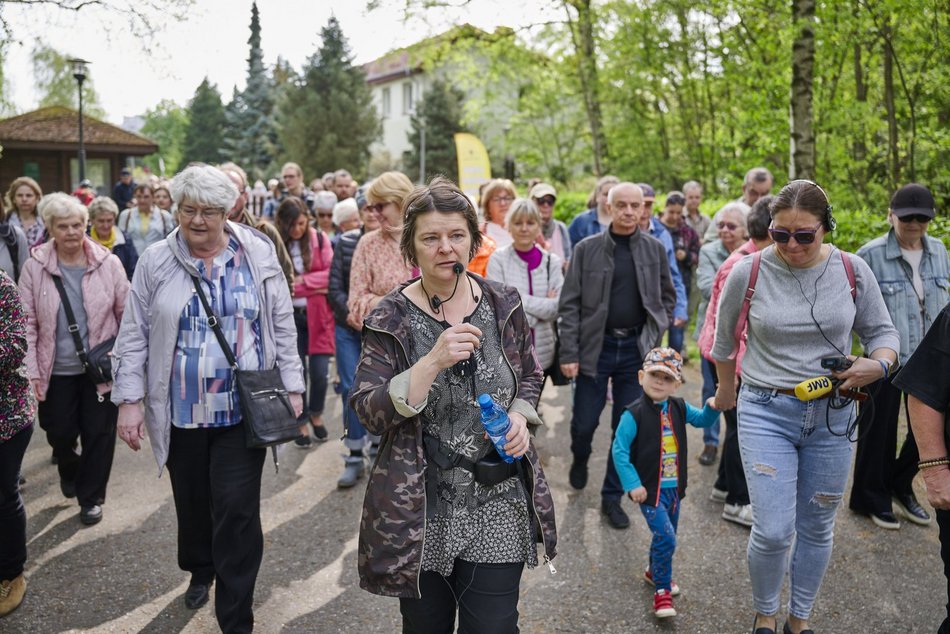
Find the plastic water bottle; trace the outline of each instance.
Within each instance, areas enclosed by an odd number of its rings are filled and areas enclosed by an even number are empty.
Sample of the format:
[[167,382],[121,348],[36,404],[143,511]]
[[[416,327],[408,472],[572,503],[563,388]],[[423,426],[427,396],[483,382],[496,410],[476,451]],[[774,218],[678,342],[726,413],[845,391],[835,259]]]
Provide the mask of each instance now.
[[504,447],[507,442],[506,435],[510,429],[511,424],[506,410],[500,406],[487,394],[480,394],[477,399],[481,412],[481,420],[484,427],[499,454],[505,462],[511,463],[515,460],[505,452]]

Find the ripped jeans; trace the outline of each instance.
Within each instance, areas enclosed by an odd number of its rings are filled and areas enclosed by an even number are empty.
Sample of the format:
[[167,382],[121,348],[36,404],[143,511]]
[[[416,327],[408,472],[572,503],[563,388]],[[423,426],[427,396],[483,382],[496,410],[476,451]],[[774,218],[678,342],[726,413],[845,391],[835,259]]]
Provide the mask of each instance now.
[[847,438],[830,434],[826,420],[835,434],[844,434],[847,422],[855,415],[853,405],[840,410],[830,409],[828,398],[806,402],[761,387],[742,385],[737,405],[739,443],[754,516],[748,547],[748,560],[755,611],[765,615],[775,615],[779,612],[781,588],[787,571],[790,585],[789,613],[801,619],[809,618],[832,552],[835,516],[842,499],[851,463],[851,444]]

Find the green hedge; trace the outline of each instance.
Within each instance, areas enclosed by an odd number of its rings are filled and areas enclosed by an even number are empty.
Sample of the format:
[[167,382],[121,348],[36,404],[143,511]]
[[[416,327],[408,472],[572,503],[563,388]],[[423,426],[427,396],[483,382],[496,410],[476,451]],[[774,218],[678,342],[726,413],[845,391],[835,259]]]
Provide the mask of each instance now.
[[[861,246],[871,240],[886,233],[889,228],[885,211],[857,210],[836,210],[834,214],[837,220],[837,229],[833,236],[833,242],[844,251],[855,252]],[[554,214],[555,218],[569,224],[574,217],[586,210],[589,192],[573,191],[559,192]],[[928,226],[928,235],[941,239],[950,251],[950,219],[946,216],[937,216]],[[724,199],[704,199],[700,209],[710,217],[718,209],[729,201]],[[662,209],[663,198],[658,198],[656,204],[657,209]]]

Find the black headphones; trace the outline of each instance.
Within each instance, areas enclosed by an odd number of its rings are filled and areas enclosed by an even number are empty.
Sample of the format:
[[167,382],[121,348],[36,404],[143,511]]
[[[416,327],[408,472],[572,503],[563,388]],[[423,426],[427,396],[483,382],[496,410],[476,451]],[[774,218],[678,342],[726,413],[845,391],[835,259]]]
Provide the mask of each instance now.
[[836,228],[837,224],[833,214],[833,207],[830,203],[830,199],[826,192],[815,182],[807,179],[798,179],[790,181],[789,185],[796,182],[801,182],[809,184],[815,187],[821,192],[825,199],[826,205],[824,209],[825,216],[821,223],[827,232],[833,232]]

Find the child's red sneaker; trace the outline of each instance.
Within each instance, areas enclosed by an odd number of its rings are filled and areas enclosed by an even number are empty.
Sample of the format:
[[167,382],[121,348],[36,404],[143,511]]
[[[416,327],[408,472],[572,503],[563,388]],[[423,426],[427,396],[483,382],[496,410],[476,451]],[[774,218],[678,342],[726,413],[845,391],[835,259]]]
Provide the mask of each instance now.
[[[655,587],[655,584],[653,580],[651,571],[648,568],[644,573],[644,581],[650,585]],[[680,588],[676,582],[671,580],[671,587],[670,592],[671,596],[678,596],[680,593]]]
[[657,618],[664,618],[676,616],[676,612],[673,606],[673,601],[670,592],[665,590],[659,590],[654,595],[654,613]]

